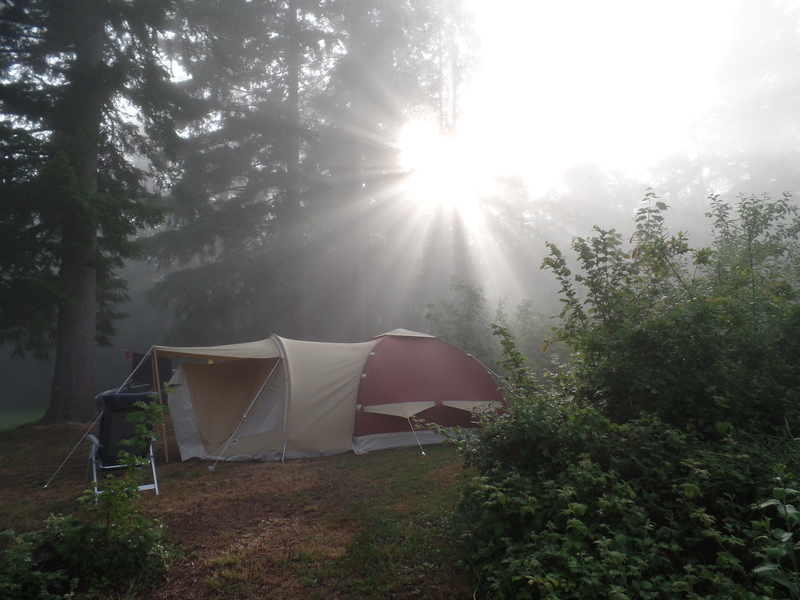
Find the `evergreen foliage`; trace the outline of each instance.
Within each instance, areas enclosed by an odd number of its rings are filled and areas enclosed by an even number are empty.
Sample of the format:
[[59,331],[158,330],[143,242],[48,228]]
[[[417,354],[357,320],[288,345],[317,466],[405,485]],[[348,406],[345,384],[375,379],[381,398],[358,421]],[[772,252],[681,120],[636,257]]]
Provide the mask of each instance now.
[[[484,307],[485,299],[482,289],[454,276],[451,280],[450,289],[455,300],[439,298],[437,305],[431,305],[431,322],[437,337],[447,340],[472,355],[485,364],[493,364],[497,355],[496,348],[488,332]],[[439,308],[438,312],[434,313],[434,308]]]
[[[396,278],[385,275],[408,259],[388,254],[395,221],[386,218],[398,196],[399,152],[396,142],[403,124],[411,115],[436,114],[443,129],[451,127],[457,115],[458,95],[472,70],[474,38],[469,18],[460,1],[401,2],[381,0],[352,0],[314,4],[201,0],[190,4],[186,30],[175,43],[181,47],[198,47],[196,53],[180,52],[187,89],[196,100],[200,117],[187,126],[182,177],[174,187],[168,229],[153,240],[152,254],[162,264],[179,264],[186,269],[165,277],[152,293],[153,300],[172,309],[179,321],[170,338],[175,343],[222,343],[274,332],[307,339],[322,332],[329,338],[366,338],[365,326],[393,316]],[[366,278],[380,291],[380,298],[368,297]],[[210,319],[217,327],[204,333],[196,328]],[[325,331],[335,321],[341,329]]]
[[74,2],[29,1],[0,3],[0,179],[0,342],[12,344],[17,354],[29,352],[43,358],[56,348],[56,365],[51,407],[45,418],[53,422],[88,419],[92,415],[94,342],[107,343],[119,314],[114,305],[125,298],[126,285],[112,273],[126,260],[142,253],[135,239],[138,230],[159,223],[163,217],[154,194],[168,170],[168,161],[178,147],[175,119],[182,107],[182,97],[172,83],[162,45],[175,21],[177,2],[83,0]]
[[[505,368],[500,360],[502,345],[491,334],[483,289],[453,276],[450,285],[451,296],[447,298],[438,298],[437,302],[427,305],[430,332],[469,353],[488,366],[497,364]],[[551,328],[547,317],[537,309],[531,300],[524,300],[516,307],[513,317],[506,315],[506,299],[500,299],[493,320],[510,333],[522,348],[524,366],[540,381],[557,371],[559,366],[569,362],[569,351],[562,343],[550,341]]]

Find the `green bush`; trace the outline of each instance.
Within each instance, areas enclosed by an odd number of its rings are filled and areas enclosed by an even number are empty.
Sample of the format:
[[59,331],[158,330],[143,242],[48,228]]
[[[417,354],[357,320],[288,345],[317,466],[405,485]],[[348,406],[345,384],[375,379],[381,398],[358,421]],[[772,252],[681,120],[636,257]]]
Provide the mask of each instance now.
[[466,460],[476,474],[464,490],[459,512],[466,567],[471,570],[489,598],[743,598],[796,597],[798,578],[794,555],[800,540],[800,521],[791,502],[793,477],[780,465],[796,465],[800,459],[798,444],[790,438],[759,440],[727,431],[712,441],[694,432],[674,429],[652,415],[621,424],[611,422],[598,407],[560,401],[557,393],[516,396],[511,393],[508,412],[487,417],[480,437],[463,439]]
[[578,270],[553,246],[545,265],[561,281],[564,309],[553,339],[570,344],[575,353],[572,367],[554,377],[554,384],[543,389],[533,377],[509,332],[495,326],[503,351],[508,411],[484,416],[480,436],[461,439],[465,460],[475,475],[465,487],[458,513],[466,567],[474,574],[487,597],[502,599],[549,598],[800,598],[797,553],[800,549],[800,525],[795,478],[800,452],[797,435],[800,380],[800,310],[797,305],[800,220],[790,199],[742,198],[734,209],[712,197],[713,245],[694,250],[682,234],[669,235],[664,225],[664,205],[648,192],[628,252],[617,232],[597,230],[594,238],[574,240]]
[[[139,486],[142,476],[139,468],[143,459],[121,451],[122,462],[130,467],[119,477],[108,477],[103,481],[103,493],[96,497],[93,491],[87,489],[79,500],[88,507],[84,518],[51,514],[43,530],[19,536],[10,531],[0,533],[4,556],[0,564],[0,598],[7,600],[47,600],[93,598],[101,590],[115,589],[120,587],[137,588],[151,585],[163,577],[168,567],[170,555],[161,526],[146,517],[139,501]],[[141,411],[131,416],[137,423],[137,438],[130,441],[130,445],[149,444],[153,423],[163,419],[165,408],[154,403],[138,403]]]
[[786,421],[797,422],[800,403],[800,294],[800,218],[792,199],[741,198],[734,208],[712,196],[711,225],[714,238],[712,246],[692,249],[682,232],[671,236],[665,226],[665,206],[649,191],[637,217],[632,247],[625,250],[621,234],[596,228],[594,237],[573,240],[579,270],[573,273],[568,260],[553,244],[543,266],[552,271],[562,285],[562,323],[553,336],[573,348],[577,364],[575,393],[579,399],[604,407],[606,414],[615,421],[626,421],[644,412],[656,414],[669,424],[682,428],[689,425],[714,435],[718,421],[728,422],[741,430],[776,433],[784,430]]

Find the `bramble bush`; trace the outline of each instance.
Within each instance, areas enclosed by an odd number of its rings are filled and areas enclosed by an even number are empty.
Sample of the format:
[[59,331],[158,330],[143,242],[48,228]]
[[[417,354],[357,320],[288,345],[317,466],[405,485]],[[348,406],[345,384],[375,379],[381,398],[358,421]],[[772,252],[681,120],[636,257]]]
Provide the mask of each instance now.
[[714,242],[710,248],[692,249],[683,235],[669,236],[664,223],[665,206],[648,191],[629,252],[617,232],[597,230],[593,238],[574,240],[578,267],[573,275],[564,256],[554,246],[545,264],[561,282],[564,308],[553,338],[573,347],[575,363],[545,389],[533,378],[508,331],[496,326],[503,350],[508,411],[484,416],[480,436],[461,440],[467,466],[476,474],[464,488],[459,513],[466,567],[474,574],[487,598],[799,598],[797,554],[800,549],[800,513],[797,509],[796,465],[800,462],[797,403],[800,380],[797,245],[800,221],[790,199],[741,198],[734,210],[713,196],[711,214]]
[[[110,476],[103,481],[103,492],[97,497],[92,490],[86,490],[78,500],[87,506],[85,518],[51,514],[43,530],[20,535],[10,531],[0,532],[0,548],[6,550],[0,564],[0,598],[7,600],[49,600],[94,598],[103,590],[125,588],[136,589],[153,584],[165,574],[169,563],[170,554],[161,525],[147,518],[139,502],[139,487],[142,477],[140,467],[147,464],[147,460],[134,453],[120,451],[121,463],[128,467],[121,477]],[[139,410],[128,417],[136,423],[136,439],[124,441],[131,446],[148,445],[154,436],[152,425],[163,420],[167,407],[153,403],[136,402]]]
[[714,435],[719,421],[728,422],[740,430],[773,434],[785,431],[786,418],[796,423],[800,403],[800,311],[800,218],[790,196],[773,201],[766,197],[741,198],[734,208],[712,195],[710,214],[713,245],[693,250],[682,232],[671,236],[665,226],[665,206],[649,191],[638,213],[632,248],[626,251],[621,234],[596,228],[593,238],[573,240],[579,272],[572,273],[563,254],[552,243],[543,267],[553,272],[561,285],[562,320],[553,337],[571,346],[578,364],[575,394],[582,400],[604,407],[606,414],[617,422],[636,417],[643,412],[656,414],[666,422],[682,428],[689,426]]

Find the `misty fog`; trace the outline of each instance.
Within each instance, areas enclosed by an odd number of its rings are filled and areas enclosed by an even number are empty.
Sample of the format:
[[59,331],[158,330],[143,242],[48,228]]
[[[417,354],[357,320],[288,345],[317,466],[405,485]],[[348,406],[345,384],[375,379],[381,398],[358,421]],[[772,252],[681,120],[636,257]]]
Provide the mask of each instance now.
[[[346,70],[346,51],[336,49],[335,22],[308,13],[301,25],[324,41],[300,56],[299,96],[294,104],[304,128],[295,140],[272,119],[288,110],[274,95],[286,76],[266,58],[254,58],[235,75],[211,74],[212,59],[200,57],[193,82],[204,76],[209,96],[253,113],[234,122],[211,114],[184,132],[187,146],[181,179],[168,188],[170,214],[161,228],[141,233],[148,241],[146,260],[128,263],[118,274],[129,282],[130,301],[118,306],[129,317],[119,322],[111,348],[96,348],[96,392],[121,384],[132,368],[124,351],[146,352],[153,344],[210,345],[259,340],[273,334],[300,339],[353,343],[399,327],[454,338],[456,322],[475,333],[456,341],[487,362],[494,358],[490,332],[477,330],[497,319],[545,332],[558,309],[557,282],[540,267],[550,241],[566,252],[574,236],[590,236],[592,226],[618,229],[627,240],[634,229],[632,217],[649,187],[668,205],[667,227],[687,232],[693,245],[704,245],[709,194],[719,194],[732,204],[739,195],[796,193],[800,187],[800,10],[795,2],[694,0],[651,3],[628,1],[555,3],[467,1],[475,20],[454,12],[440,40],[426,39],[423,24],[407,20],[386,55],[363,56]],[[47,406],[53,365],[30,357],[11,359],[11,347],[3,346],[0,404],[6,408]],[[365,48],[382,30],[371,23],[362,31]],[[254,50],[244,46],[220,50],[236,58]],[[283,153],[287,145],[296,144],[295,161]],[[221,90],[240,89],[226,98]]]

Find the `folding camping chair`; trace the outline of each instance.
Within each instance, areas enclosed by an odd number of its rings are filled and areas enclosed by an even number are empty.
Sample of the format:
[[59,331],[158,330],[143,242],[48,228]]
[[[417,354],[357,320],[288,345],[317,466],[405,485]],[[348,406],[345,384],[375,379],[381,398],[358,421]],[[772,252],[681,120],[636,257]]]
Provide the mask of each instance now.
[[134,405],[136,401],[153,402],[149,396],[152,392],[146,393],[107,393],[98,398],[101,412],[99,432],[99,439],[93,435],[86,436],[91,444],[87,474],[87,487],[90,472],[92,477],[92,483],[95,495],[102,493],[99,476],[108,473],[125,469],[125,465],[120,464],[118,454],[121,450],[148,460],[152,470],[153,483],[140,485],[139,490],[154,490],[157,496],[159,492],[155,459],[151,437],[146,448],[123,444],[122,441],[136,438],[136,424],[126,421],[128,414],[141,410]]

